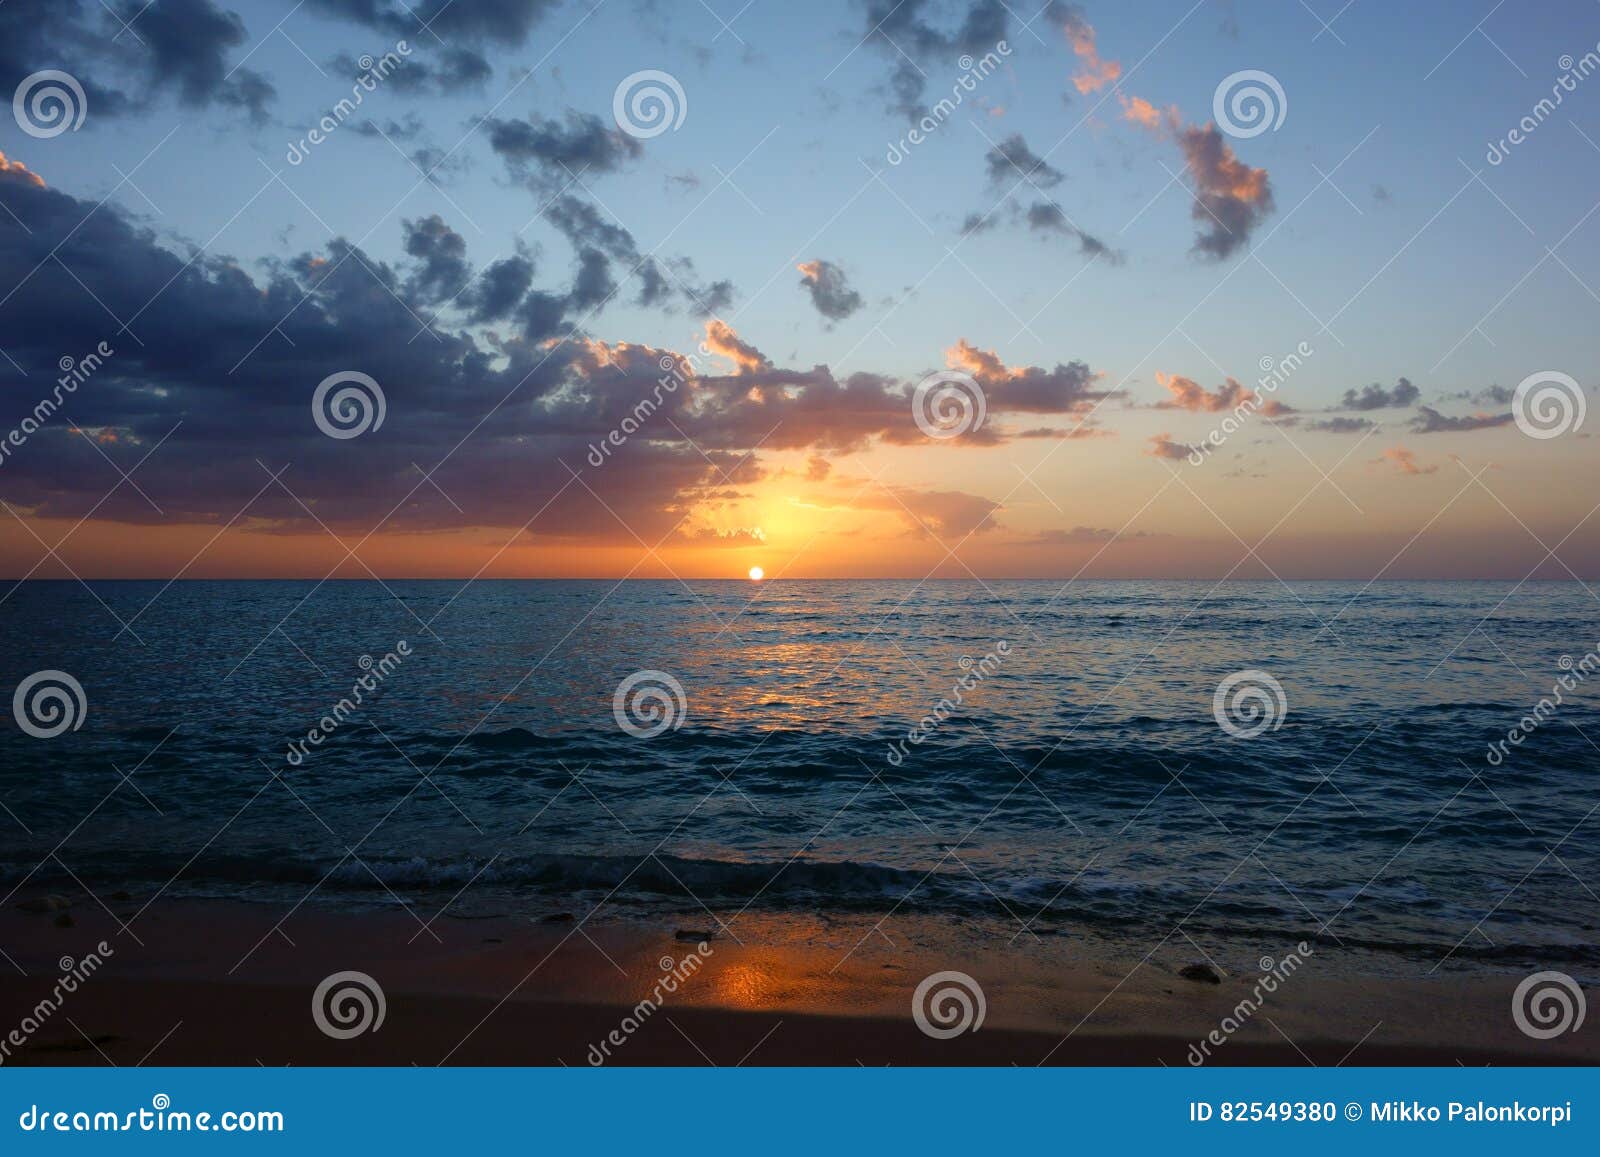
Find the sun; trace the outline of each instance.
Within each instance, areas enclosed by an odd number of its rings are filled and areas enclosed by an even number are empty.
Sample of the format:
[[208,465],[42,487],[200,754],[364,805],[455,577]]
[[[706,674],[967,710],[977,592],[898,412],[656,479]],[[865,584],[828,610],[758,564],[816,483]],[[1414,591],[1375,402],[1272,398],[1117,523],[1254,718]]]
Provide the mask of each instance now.
[[754,566],[749,569],[748,576],[751,581],[758,582],[762,581],[764,577],[764,570],[759,566]]

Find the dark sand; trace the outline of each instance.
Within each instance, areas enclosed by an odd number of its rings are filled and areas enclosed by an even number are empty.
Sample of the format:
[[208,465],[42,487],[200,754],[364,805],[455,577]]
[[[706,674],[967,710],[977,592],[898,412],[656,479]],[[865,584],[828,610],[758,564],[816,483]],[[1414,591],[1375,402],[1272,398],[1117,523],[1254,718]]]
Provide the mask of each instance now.
[[[59,977],[60,957],[80,960],[104,939],[113,954],[5,1064],[587,1065],[593,1051],[656,985],[664,956],[679,964],[699,943],[676,935],[716,926],[710,918],[658,924],[437,917],[424,932],[421,919],[401,910],[346,913],[303,906],[282,920],[283,907],[239,902],[104,900],[78,894],[67,914],[9,908],[0,914],[0,1037],[23,1020]],[[711,940],[702,966],[606,1059],[609,1064],[751,1065],[1188,1065],[1192,1047],[1226,1018],[1260,975],[1254,958],[1215,961],[1226,975],[1214,986],[1177,975],[1197,954],[1186,944],[1119,960],[1062,936],[1007,942],[948,921],[847,917],[763,917],[748,913]],[[1509,1012],[1518,974],[1387,979],[1354,975],[1320,949],[1206,1061],[1210,1064],[1577,1064],[1600,1062],[1600,1036],[1579,1033],[1539,1042],[1517,1032]],[[987,1000],[982,1029],[943,1041],[925,1036],[911,1019],[911,994],[925,975],[952,968],[978,978]],[[349,1040],[330,1039],[312,1021],[312,992],[325,975],[357,969],[378,979],[388,1003],[381,1029]]]

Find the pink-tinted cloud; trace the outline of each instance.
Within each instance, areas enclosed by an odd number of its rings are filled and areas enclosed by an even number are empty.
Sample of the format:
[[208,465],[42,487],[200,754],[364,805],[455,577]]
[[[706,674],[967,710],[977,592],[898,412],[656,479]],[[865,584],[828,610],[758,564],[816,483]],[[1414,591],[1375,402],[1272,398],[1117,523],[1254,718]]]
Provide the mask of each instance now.
[[1240,161],[1215,124],[1185,127],[1177,137],[1194,190],[1195,200],[1192,215],[1200,227],[1194,248],[1197,253],[1220,261],[1247,244],[1252,233],[1274,208],[1268,170],[1251,167]]
[[771,368],[772,363],[756,348],[740,339],[733,329],[720,319],[713,319],[706,323],[706,346],[713,353],[733,361],[738,368],[738,373],[751,373]]
[[31,172],[23,162],[9,160],[4,153],[0,151],[0,174],[9,174],[15,179],[23,180],[40,188],[46,187],[43,179],[37,173]]
[[1397,446],[1383,450],[1381,458],[1372,460],[1372,464],[1379,465],[1387,463],[1393,466],[1396,472],[1407,475],[1424,475],[1436,473],[1439,468],[1437,464],[1419,465],[1414,452],[1402,446]]
[[1181,123],[1180,112],[1175,104],[1163,110],[1144,98],[1119,92],[1117,97],[1122,109],[1123,119],[1157,134],[1176,133]]
[[1032,366],[1008,367],[994,351],[981,349],[962,339],[946,351],[947,366],[969,373],[984,389],[987,407],[990,412],[1072,413],[1086,411],[1104,399],[1120,395],[1120,391],[1102,391],[1092,388],[1100,377],[1081,361],[1058,365],[1052,370]]
[[1121,62],[1103,59],[1098,52],[1096,31],[1076,9],[1067,9],[1063,14],[1063,30],[1079,62],[1079,69],[1071,79],[1079,94],[1090,94],[1116,82],[1121,76]]
[[1145,451],[1146,455],[1163,459],[1184,460],[1195,454],[1200,448],[1174,441],[1170,433],[1164,432],[1151,436],[1148,440],[1151,446]]
[[[1231,377],[1227,378],[1224,385],[1213,391],[1209,391],[1192,379],[1176,374],[1165,374],[1158,371],[1155,375],[1158,383],[1172,394],[1171,400],[1158,403],[1156,408],[1164,408],[1213,413],[1232,410],[1241,405],[1259,401],[1256,394]],[[1280,405],[1277,412],[1285,412],[1286,408]]]

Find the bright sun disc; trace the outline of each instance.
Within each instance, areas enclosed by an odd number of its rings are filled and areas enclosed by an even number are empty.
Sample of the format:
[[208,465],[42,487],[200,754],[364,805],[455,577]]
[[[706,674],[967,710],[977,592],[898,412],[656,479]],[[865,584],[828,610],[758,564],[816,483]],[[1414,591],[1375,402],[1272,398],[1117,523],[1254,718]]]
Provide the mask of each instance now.
[[764,577],[764,572],[762,568],[758,566],[750,567],[748,574],[750,580],[760,582]]

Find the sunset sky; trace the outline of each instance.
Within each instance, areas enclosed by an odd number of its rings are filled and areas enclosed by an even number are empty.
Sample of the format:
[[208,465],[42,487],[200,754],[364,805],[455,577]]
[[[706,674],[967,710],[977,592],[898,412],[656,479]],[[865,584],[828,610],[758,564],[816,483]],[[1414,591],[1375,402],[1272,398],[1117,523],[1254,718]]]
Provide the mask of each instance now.
[[[1530,375],[1568,375],[1593,409],[1600,312],[1600,33],[1594,2],[1106,2],[618,0],[8,0],[0,6],[0,80],[17,101],[0,135],[0,576],[21,577],[739,577],[758,564],[771,577],[1591,578],[1600,567],[1598,411],[1549,438],[1524,431],[1512,393]],[[319,384],[336,374],[363,374],[382,391],[383,421],[354,437],[329,437],[313,412]],[[934,372],[983,399],[983,423],[951,438],[917,424],[917,384]],[[43,70],[69,74],[83,123],[61,132],[25,122]],[[647,69],[669,105],[665,123],[631,124],[626,82]],[[1229,123],[1226,79],[1250,70],[1268,123]],[[110,352],[66,390],[61,373],[100,348]],[[1244,414],[1207,454],[1194,450],[1244,405]]]

